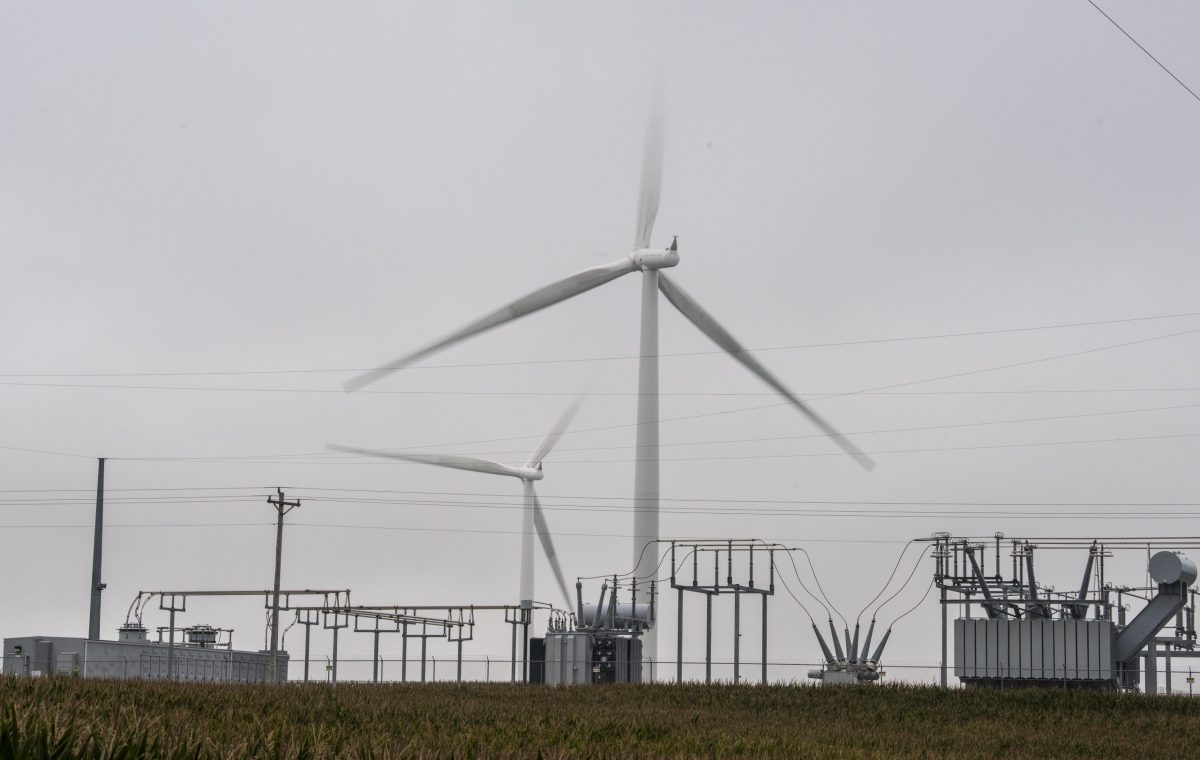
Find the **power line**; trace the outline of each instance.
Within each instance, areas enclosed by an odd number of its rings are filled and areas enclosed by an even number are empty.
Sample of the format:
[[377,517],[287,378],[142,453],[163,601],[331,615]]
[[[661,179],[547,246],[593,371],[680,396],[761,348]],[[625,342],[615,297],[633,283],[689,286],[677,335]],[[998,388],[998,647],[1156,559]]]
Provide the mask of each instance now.
[[[291,522],[288,527],[302,527],[326,529],[371,530],[389,530],[407,532],[435,532],[442,533],[523,535],[521,530],[444,528],[426,528],[406,526],[314,523]],[[274,523],[264,522],[250,523],[146,523],[106,524],[105,528],[182,528],[205,527],[271,527]],[[904,543],[896,540],[886,539],[821,539],[807,538],[802,540],[807,543],[853,544],[862,543]],[[75,524],[71,525],[55,524],[33,525],[3,524],[0,529],[20,529],[25,528],[48,529],[93,529],[92,524]],[[556,532],[555,536],[568,536],[590,538],[610,538],[625,539],[633,537],[627,534],[611,534],[588,532]],[[712,536],[681,536],[673,539],[678,541],[701,540],[714,540]],[[802,539],[782,539],[791,542]]]
[[[1147,436],[1135,436],[1054,441],[1042,441],[1005,444],[998,444],[910,449],[870,450],[862,452],[871,455],[887,455],[937,453],[1057,446],[1160,440],[1197,437],[1200,433],[1188,433],[1170,434]],[[828,457],[839,457],[844,455],[838,452],[815,452],[808,453],[773,454],[696,457],[678,457],[660,458],[659,461],[668,462],[739,461],[750,460]],[[554,464],[599,464],[638,461],[637,457],[630,459],[581,460],[556,460]]]
[[[1150,511],[1147,507],[1139,506],[1136,511],[1130,511],[1135,505],[1127,503],[1100,505],[1104,507],[1118,507],[1117,512],[1090,505],[1052,504],[1046,505],[1018,504],[1011,507],[1038,507],[1027,512],[1012,508],[998,510],[995,506],[951,503],[912,503],[901,505],[891,505],[885,502],[865,502],[854,504],[808,504],[806,509],[795,505],[784,507],[766,507],[746,502],[739,507],[723,506],[668,506],[659,508],[662,513],[695,516],[819,517],[867,517],[890,516],[939,517],[1018,517],[1047,515],[1100,517],[1109,516],[1151,516],[1174,517],[1195,515],[1194,511]],[[523,504],[510,501],[455,501],[420,499],[377,499],[357,497],[322,496],[304,495],[303,499],[309,503],[346,504],[395,507],[424,507],[517,511],[524,509]],[[584,504],[546,500],[541,507],[546,511],[569,513],[626,514],[635,511],[629,506],[590,503]],[[26,501],[5,503],[0,506],[14,507],[83,506],[82,502],[70,503]],[[1200,505],[1181,503],[1166,506],[1194,509]],[[981,508],[985,511],[964,512],[964,510]],[[1073,507],[1073,511],[1063,511],[1062,507]],[[889,508],[883,509],[867,509],[873,506]],[[924,509],[897,508],[918,506]],[[173,506],[178,503],[168,503],[161,506]],[[1060,508],[1050,511],[1047,506]],[[134,506],[148,506],[142,502]],[[947,509],[936,509],[940,505]]]
[[21,452],[74,458],[95,459],[95,457],[76,453],[72,453],[53,450],[38,449],[18,447],[6,446],[0,446],[0,450],[4,450]]
[[[1178,439],[1200,436],[1200,432],[1185,433],[1051,441],[1037,441],[1006,444],[993,444],[905,449],[884,449],[863,451],[870,455],[888,455],[921,454],[1010,449]],[[353,459],[323,459],[314,457],[301,460],[287,460],[264,458],[122,458],[114,457],[109,459],[124,461],[165,461],[218,464],[256,465],[275,465],[336,466],[381,467],[395,466],[397,462],[365,458]],[[845,456],[840,452],[807,452],[803,453],[659,458],[663,462],[703,462],[819,458]],[[554,461],[554,465],[619,464],[639,461],[638,457],[599,459],[563,459]]]
[[[1200,312],[1180,313],[1009,328],[881,338],[875,338],[833,342],[786,345],[745,349],[745,353],[751,353],[892,343],[1031,332],[1184,318],[1200,316]],[[166,371],[108,373],[0,373],[0,377],[16,378],[33,377],[60,378],[83,377],[173,377],[206,376],[239,376],[301,374],[346,373],[367,371],[374,368],[321,368],[278,370]],[[614,356],[460,364],[425,365],[403,368],[409,370],[446,369],[598,362],[641,359],[640,355],[618,355]],[[659,353],[658,358],[671,358],[725,354],[723,350]],[[345,393],[339,388],[336,393]]]
[[[674,503],[844,505],[927,506],[1009,506],[1020,507],[1057,506],[1092,507],[1164,507],[1177,506],[1200,507],[1200,501],[1160,501],[989,501],[967,500],[872,500],[769,498],[670,497],[661,495],[660,501]],[[306,493],[305,499],[311,500],[330,499],[315,492],[430,496],[487,497],[510,500],[523,505],[523,496],[507,491],[450,491],[309,486],[287,485],[287,489]],[[107,492],[157,491],[254,490],[263,493],[247,494],[248,498],[257,499],[273,487],[269,486],[248,486],[212,487],[200,487],[107,489]],[[630,495],[598,496],[594,494],[541,493],[543,499],[571,499],[585,501],[630,501]],[[94,493],[94,489],[8,489],[0,493],[62,493],[67,492]]]
[[[871,388],[823,396],[811,397],[809,401],[844,397],[890,390],[919,384],[963,377],[995,371],[1025,366],[1147,343],[1200,332],[1200,327],[1189,330],[1154,336],[1029,360]],[[131,461],[181,461],[196,462],[205,461],[229,463],[235,461],[245,461],[249,463],[262,463],[262,459],[303,458],[325,455],[325,452],[308,452],[296,454],[262,455],[239,457],[228,456],[216,457],[109,457],[114,460]],[[658,420],[659,424],[737,414],[788,405],[787,401],[733,409],[664,418]],[[397,447],[411,450],[520,440],[541,439],[542,433],[530,435],[508,436],[496,438],[453,443],[428,444]],[[638,422],[613,425],[597,426],[566,431],[564,435],[604,431],[637,427]],[[40,451],[44,453],[68,456],[84,456],[62,452]],[[318,463],[314,460],[305,460],[311,463]]]
[[1092,0],[1088,0],[1089,4],[1108,20],[1111,24],[1119,30],[1144,53],[1169,75],[1195,99],[1200,102],[1200,97],[1194,91],[1169,69],[1156,57],[1140,43],[1127,31],[1102,9]]
[[[1081,350],[921,379],[857,390],[818,396],[809,395],[809,401],[813,401],[859,395],[900,388],[1032,365],[1148,343],[1191,334],[1200,333],[1200,327],[1187,330],[1153,336]],[[246,392],[344,394],[343,390],[329,389],[242,388],[199,386],[162,386],[106,384],[12,382],[2,381],[0,386],[106,389],[128,390]],[[791,402],[780,402],[741,409],[707,413],[682,417],[660,419],[658,423],[731,414],[780,406],[788,406]],[[621,427],[635,426],[639,423],[632,423]],[[538,436],[518,436],[524,438]]]
[[[843,434],[847,436],[855,436],[909,432],[920,432],[1011,424],[1017,424],[1067,420],[1187,409],[1200,407],[1200,403],[1154,407],[1023,418],[1017,418],[937,425],[850,431]],[[688,446],[784,441],[825,438],[821,432],[800,435],[731,439],[721,439],[659,443],[658,448]],[[591,451],[624,450],[632,447],[627,444],[617,446],[595,447],[558,447],[557,452],[574,451]],[[479,452],[464,452],[476,455],[520,454],[526,452],[514,450]],[[640,448],[634,444],[633,449]]]
[[[1069,420],[1096,417],[1183,410],[1200,407],[1199,403],[1140,408],[1022,418],[1016,418],[935,425],[849,431],[844,435],[853,436],[910,432],[919,432],[987,426]],[[311,458],[354,459],[355,455],[340,456],[324,451],[274,455],[256,455],[217,457],[188,457],[152,458],[158,461],[180,461],[294,459]],[[825,434],[811,433],[801,435],[730,439],[716,439],[701,441],[687,441],[660,443],[659,448],[687,446],[817,439],[823,439]],[[625,450],[631,448],[628,444],[611,446],[563,447],[557,451],[602,451]],[[462,453],[477,455],[497,455],[524,454],[528,452],[511,450],[468,451]],[[390,451],[395,449],[388,448],[378,451]]]

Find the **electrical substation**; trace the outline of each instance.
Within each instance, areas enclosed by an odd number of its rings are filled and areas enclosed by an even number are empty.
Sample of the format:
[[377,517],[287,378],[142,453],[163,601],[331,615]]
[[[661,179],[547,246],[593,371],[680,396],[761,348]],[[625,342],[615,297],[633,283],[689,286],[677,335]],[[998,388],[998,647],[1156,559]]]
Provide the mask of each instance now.
[[[290,662],[301,667],[299,681],[339,682],[339,637],[368,635],[372,638],[371,682],[385,681],[380,641],[393,634],[401,643],[399,681],[436,682],[438,660],[428,654],[431,640],[453,647],[453,680],[464,681],[464,648],[476,640],[477,625],[490,623],[509,627],[510,656],[496,660],[496,680],[562,685],[684,681],[685,644],[700,637],[688,635],[687,600],[696,594],[704,599],[703,683],[713,682],[714,609],[723,597],[732,615],[732,682],[769,683],[768,606],[781,587],[809,618],[819,654],[807,676],[824,686],[871,684],[883,677],[882,659],[896,623],[917,609],[936,586],[941,616],[940,683],[945,686],[951,671],[965,687],[1037,687],[1158,692],[1160,664],[1165,666],[1165,691],[1172,692],[1173,661],[1200,656],[1195,625],[1197,566],[1177,549],[1200,549],[1196,539],[1156,538],[977,538],[939,533],[907,543],[885,585],[852,624],[844,618],[840,633],[832,620],[838,609],[825,594],[810,555],[801,547],[753,539],[668,540],[654,573],[630,572],[577,579],[572,610],[529,598],[528,561],[522,563],[521,600],[506,604],[360,604],[347,589],[154,590],[137,592],[114,641],[98,637],[24,636],[3,640],[3,673],[18,676],[63,676],[238,683],[286,683]],[[234,649],[234,630],[180,619],[189,614],[188,601],[201,598],[257,599],[267,616],[261,648]],[[654,670],[672,659],[656,660],[643,642],[661,623],[662,591],[668,587],[675,598],[673,674]],[[932,563],[933,577],[923,597],[879,632],[876,621],[882,607],[906,590],[924,562]],[[1114,555],[1146,552],[1146,584],[1115,584],[1109,566]],[[1046,584],[1039,561],[1050,554],[1079,561],[1078,573],[1065,592]],[[761,647],[755,663],[742,661],[742,612],[746,605],[759,607]],[[910,545],[924,546],[905,581],[871,613],[864,631],[860,618],[889,588]],[[322,675],[313,674],[312,630],[328,631],[332,643]],[[783,557],[801,590],[826,612],[824,622],[813,615],[780,572]],[[299,505],[280,493],[269,501],[280,511],[275,550],[278,564],[283,512]],[[297,625],[304,628],[303,657],[289,656],[288,635]],[[95,630],[103,583],[93,582],[90,609]],[[817,594],[803,581],[795,555],[805,557]],[[92,579],[98,579],[102,541],[96,538]],[[166,621],[152,628],[147,617],[152,609]],[[102,495],[97,504],[97,536],[102,535]],[[544,519],[535,521],[538,533],[549,539]],[[489,658],[484,679],[494,680]],[[753,677],[742,669],[758,665]],[[541,508],[535,497],[525,507]],[[552,543],[542,542],[552,560]],[[523,552],[533,546],[526,534]],[[281,613],[292,620],[282,628]]]
[[[1197,578],[1197,566],[1181,552],[1160,547],[1197,544],[1187,539],[1034,539],[1008,538],[998,533],[987,539],[953,537],[944,533],[933,536],[934,581],[940,591],[942,643],[941,684],[946,685],[948,639],[953,638],[953,671],[965,687],[1000,687],[1013,686],[1115,690],[1137,690],[1141,684],[1147,693],[1158,693],[1159,660],[1165,665],[1167,694],[1172,692],[1172,660],[1200,656],[1195,626],[1196,592],[1190,588]],[[1081,560],[1078,585],[1061,592],[1039,580],[1036,559],[1048,552],[1068,552]],[[1118,585],[1109,581],[1104,562],[1116,552],[1146,552],[1149,585]],[[951,628],[948,618],[952,609],[957,614]]]

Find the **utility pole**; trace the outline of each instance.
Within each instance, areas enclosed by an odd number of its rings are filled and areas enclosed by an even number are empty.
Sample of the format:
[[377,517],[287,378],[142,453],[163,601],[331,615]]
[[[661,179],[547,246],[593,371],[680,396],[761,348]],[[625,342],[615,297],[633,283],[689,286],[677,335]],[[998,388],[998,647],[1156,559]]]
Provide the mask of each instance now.
[[275,507],[277,514],[277,531],[275,549],[274,580],[271,614],[271,637],[269,671],[269,677],[272,684],[278,683],[279,604],[281,573],[281,554],[284,516],[293,509],[300,506],[299,500],[289,502],[285,498],[283,490],[277,487],[277,497],[268,497],[268,503]]
[[88,639],[93,640],[100,640],[100,633],[101,593],[106,586],[101,581],[101,567],[103,536],[103,511],[105,458],[98,458],[98,472],[94,526],[94,538]]

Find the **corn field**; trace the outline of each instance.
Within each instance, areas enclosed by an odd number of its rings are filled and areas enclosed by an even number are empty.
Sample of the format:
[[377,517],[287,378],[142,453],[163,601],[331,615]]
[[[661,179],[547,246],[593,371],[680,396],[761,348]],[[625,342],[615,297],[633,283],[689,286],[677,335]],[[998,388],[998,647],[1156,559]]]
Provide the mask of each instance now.
[[666,757],[1101,757],[1194,756],[1200,744],[1200,699],[1043,690],[973,691],[901,686],[852,687],[689,685],[554,687],[489,684],[445,684],[241,686],[58,678],[17,679],[0,677],[0,760],[68,758],[187,758]]

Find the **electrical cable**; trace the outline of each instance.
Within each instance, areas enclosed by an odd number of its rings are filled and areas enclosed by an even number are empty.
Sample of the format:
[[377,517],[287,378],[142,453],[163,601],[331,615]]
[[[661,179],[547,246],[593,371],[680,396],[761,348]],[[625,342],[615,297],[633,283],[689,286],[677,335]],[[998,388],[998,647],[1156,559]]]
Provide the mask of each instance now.
[[[1014,502],[1010,501],[922,500],[815,500],[755,498],[744,497],[732,498],[691,497],[660,497],[661,502],[711,503],[720,504],[786,504],[916,506],[950,506],[955,507],[996,506],[1031,507],[1057,506],[1062,507],[1200,507],[1200,502],[1164,502],[1032,501]],[[284,490],[321,491],[343,493],[391,494],[433,496],[494,497],[522,500],[520,494],[497,491],[434,491],[428,490],[345,488],[284,485]],[[260,490],[273,496],[277,486],[231,486],[225,487],[136,488],[106,489],[106,493],[136,491]],[[597,496],[593,494],[554,493],[543,496],[553,499],[576,499],[590,501],[629,501],[629,496]],[[0,489],[0,493],[94,493],[94,488],[84,489]],[[314,500],[322,497],[307,496],[301,498]],[[80,500],[80,503],[91,503],[91,500]],[[346,496],[344,501],[355,501]],[[379,503],[395,503],[387,500]]]
[[921,561],[929,551],[933,545],[929,544],[925,548],[917,557],[912,570],[909,575],[899,589],[878,606],[874,611],[872,617],[877,618],[883,607],[898,596],[908,586],[920,565]]
[[860,623],[862,614],[876,601],[881,597],[894,578],[902,560],[904,555],[916,539],[911,539],[903,548],[891,572],[880,591],[862,608],[856,617],[856,626]]
[[[1198,333],[1200,328],[1181,331],[1027,360],[876,387],[816,397],[809,397],[809,401],[846,397],[950,379],[958,378],[1074,357]],[[791,402],[779,402],[741,408],[658,419],[653,424],[657,424],[738,414],[750,411],[787,406]],[[230,457],[112,457],[111,459],[125,461],[222,461],[234,459]],[[564,434],[572,434],[637,427],[643,423],[634,422],[618,425],[576,429]],[[543,437],[541,433],[534,435],[513,436],[473,442],[484,443],[535,438],[539,440]],[[428,444],[424,445],[403,447],[410,450],[438,447],[453,444]],[[323,454],[319,452],[314,454],[286,455],[280,456],[311,456]],[[57,454],[63,452],[47,452]]]
[[924,594],[912,607],[891,622],[888,627],[889,630],[897,624],[905,617],[918,608],[925,600],[934,586],[935,581],[932,579]]
[[[1196,516],[1195,503],[1160,503],[1165,507],[1187,508],[1193,511],[1150,511],[1151,503],[1082,503],[1028,502],[1012,504],[1033,509],[986,509],[994,502],[788,501],[719,499],[710,501],[721,506],[692,505],[678,506],[660,506],[660,513],[707,517],[725,516],[798,517],[858,517],[988,519],[1005,518],[1042,519],[1085,516],[1091,519],[1149,518],[1184,519]],[[525,508],[521,502],[509,500],[507,494],[480,494],[483,498],[470,500],[429,498],[368,498],[360,496],[312,495],[301,492],[297,497],[309,504],[356,504],[416,508],[426,507],[517,511]],[[184,506],[201,504],[217,506],[260,502],[267,497],[263,494],[222,498],[176,496],[169,499],[109,498],[109,505],[144,506]],[[623,505],[625,499],[609,497],[615,504],[596,503],[606,497],[576,497],[580,502],[552,500],[572,498],[555,496],[541,504],[544,511],[566,513],[627,514],[636,510]],[[91,499],[52,497],[25,497],[12,499],[0,498],[0,508],[91,507]],[[688,504],[686,498],[663,501]],[[924,509],[897,508],[924,504]],[[964,514],[966,508],[986,508]],[[761,506],[775,503],[787,506]]]
[[1192,96],[1195,100],[1200,101],[1200,96],[1181,80],[1156,57],[1140,43],[1128,32],[1092,0],[1087,0],[1090,5],[1094,8],[1119,30],[1144,53]]
[[[925,426],[848,431],[843,436],[856,436],[913,432],[920,432],[1011,424],[1035,423],[1132,414],[1200,408],[1200,403],[1185,404],[1060,415],[992,420]],[[787,441],[827,438],[823,433],[732,439],[721,439],[659,443],[657,449],[687,446]],[[628,450],[630,445],[621,445],[598,447],[560,447],[557,452]],[[500,450],[464,452],[462,453],[475,456],[524,455],[524,450]],[[632,446],[635,451],[640,448],[653,448],[654,443]]]
[[[862,452],[873,456],[962,452],[1079,445],[1103,443],[1121,443],[1180,439],[1200,436],[1200,431],[1170,434],[1044,441],[1030,441],[1017,443],[902,449],[885,449],[867,450]],[[395,462],[363,458],[353,459],[305,459],[298,462],[274,459],[244,458],[128,457],[110,457],[109,461],[152,462],[182,462],[242,465],[290,465],[301,463],[305,465],[373,467],[394,466]],[[843,452],[806,452],[804,453],[692,457],[659,457],[659,462],[697,462],[844,457]],[[621,464],[646,460],[645,457],[599,459],[556,459],[554,465],[589,465]]]
[[806,615],[809,619],[811,624],[815,627],[816,625],[815,620],[807,608],[791,590],[782,574],[780,574],[779,579],[781,584],[784,588]]
[[[975,331],[868,339],[809,344],[800,344],[744,349],[745,353],[892,343],[1052,330],[1184,318],[1200,316],[1200,312],[1181,313],[1123,318]],[[290,374],[355,373],[369,371],[376,367],[341,368],[273,370],[158,372],[91,373],[0,373],[0,377],[166,377],[272,375]],[[617,356],[459,364],[426,365],[405,367],[404,370],[451,369],[595,362],[640,359],[640,355],[621,355]],[[705,355],[724,355],[723,350],[701,351],[658,354],[658,358],[670,358]]]
[[[824,592],[816,573],[811,558],[806,550],[797,546],[787,551],[787,555],[793,567],[794,573],[803,590],[819,603],[825,610],[827,616],[831,618],[830,609],[841,618],[845,626],[846,621],[844,617]],[[814,581],[824,600],[824,602],[810,591],[804,583],[798,571],[798,568],[792,555],[792,551],[798,551],[802,553],[808,562]]]

